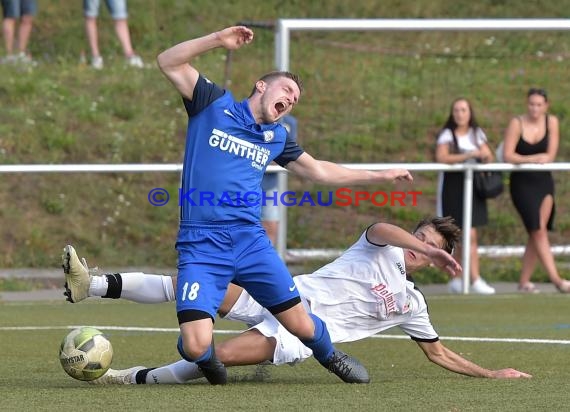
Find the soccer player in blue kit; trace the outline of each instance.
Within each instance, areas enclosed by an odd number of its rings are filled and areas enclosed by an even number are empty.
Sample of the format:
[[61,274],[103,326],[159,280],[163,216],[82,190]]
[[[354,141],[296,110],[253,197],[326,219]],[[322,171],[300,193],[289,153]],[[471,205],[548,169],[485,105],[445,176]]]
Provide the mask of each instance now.
[[261,182],[267,165],[272,161],[303,177],[317,182],[337,185],[374,183],[398,180],[412,180],[410,173],[403,169],[376,171],[351,170],[332,163],[314,159],[293,141],[288,140],[286,130],[277,122],[298,103],[302,88],[301,80],[290,72],[271,72],[257,81],[249,98],[236,102],[231,93],[220,88],[198,72],[192,65],[192,60],[210,50],[220,47],[234,50],[252,42],[255,33],[247,27],[235,26],[175,45],[160,54],[157,59],[161,71],[180,93],[189,118],[180,194],[181,215],[176,247],[178,254],[178,271],[176,309],[181,333],[177,348],[184,359],[196,363],[211,384],[224,384],[227,380],[226,368],[215,356],[213,341],[213,322],[230,281],[245,288],[253,298],[272,313],[287,330],[297,337],[310,349],[319,362],[346,382],[365,383],[369,381],[367,370],[355,359],[334,348],[324,321],[306,311],[288,269],[273,248],[260,223],[260,202],[252,200],[251,194],[261,194]]

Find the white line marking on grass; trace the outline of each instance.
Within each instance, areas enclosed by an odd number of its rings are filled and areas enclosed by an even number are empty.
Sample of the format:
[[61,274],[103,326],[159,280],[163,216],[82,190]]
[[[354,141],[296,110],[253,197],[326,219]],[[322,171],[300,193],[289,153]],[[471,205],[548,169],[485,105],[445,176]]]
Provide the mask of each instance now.
[[[73,329],[84,326],[88,326],[102,330],[130,331],[145,332],[156,332],[179,333],[179,329],[175,328],[132,327],[126,326],[78,325],[71,325],[67,326],[14,326],[0,327],[0,330],[9,331],[23,331],[32,330],[30,331],[44,330]],[[544,344],[553,344],[570,345],[570,340],[542,339],[520,338],[501,338],[479,337],[440,336],[440,340],[449,341],[489,342],[502,343],[521,343]],[[369,337],[376,339],[393,339],[406,340],[411,338],[406,335],[399,335],[379,334]],[[244,330],[214,330],[214,334],[239,334]]]
[[[69,330],[86,326],[102,330],[132,331],[149,332],[174,332],[178,333],[181,331],[177,328],[164,328],[142,327],[116,326],[86,325],[69,325],[67,326],[16,326],[0,327],[0,331],[4,330],[7,331],[25,331],[29,330],[33,331],[38,330]],[[214,333],[219,334],[239,334],[245,330],[214,330]]]
[[[541,339],[519,338],[500,338],[478,337],[464,337],[444,336],[440,336],[441,341],[459,341],[482,342],[509,343],[522,343],[545,344],[555,344],[570,345],[570,340]],[[406,335],[375,335],[370,338],[387,339],[410,339],[410,337]]]

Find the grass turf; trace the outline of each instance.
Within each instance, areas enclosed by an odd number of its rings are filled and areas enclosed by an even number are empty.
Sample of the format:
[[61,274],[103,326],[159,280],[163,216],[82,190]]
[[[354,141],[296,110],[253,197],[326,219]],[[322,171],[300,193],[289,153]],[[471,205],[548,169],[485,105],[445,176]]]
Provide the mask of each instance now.
[[[176,408],[207,410],[438,410],[457,411],[480,410],[564,410],[567,404],[568,363],[570,348],[568,344],[505,342],[462,342],[444,337],[461,337],[568,340],[568,296],[546,294],[536,296],[506,295],[488,297],[472,296],[435,296],[428,298],[432,319],[444,343],[467,358],[483,366],[493,368],[513,367],[534,374],[533,379],[507,381],[467,378],[444,370],[428,362],[415,343],[409,340],[373,338],[338,346],[356,356],[369,368],[373,382],[368,385],[347,385],[325,371],[312,359],[294,367],[246,367],[229,369],[230,384],[224,387],[212,387],[202,380],[186,385],[96,387],[70,378],[62,371],[57,355],[59,344],[70,325],[127,326],[177,329],[173,304],[138,305],[127,302],[89,301],[74,306],[63,302],[5,303],[1,305],[0,315],[2,366],[0,376],[0,396],[3,410],[88,410],[93,408],[113,410],[172,410]],[[115,350],[113,368],[124,368],[136,365],[156,366],[178,359],[175,347],[177,332],[151,332],[106,330]],[[217,329],[241,329],[241,325],[218,320]],[[7,328],[33,326],[28,330],[11,330]],[[216,340],[227,339],[230,335],[217,335]],[[391,335],[399,334],[396,328],[385,333]]]

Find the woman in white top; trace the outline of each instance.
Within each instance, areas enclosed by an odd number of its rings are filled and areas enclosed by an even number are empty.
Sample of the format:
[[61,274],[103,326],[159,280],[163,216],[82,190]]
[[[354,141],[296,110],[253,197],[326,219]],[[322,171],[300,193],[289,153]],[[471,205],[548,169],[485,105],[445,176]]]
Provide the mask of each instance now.
[[[458,98],[452,103],[449,116],[437,138],[436,157],[437,162],[449,164],[473,162],[489,162],[493,160],[493,155],[487,143],[487,138],[484,132],[478,125],[470,102],[464,98]],[[438,187],[437,206],[437,212],[439,216],[451,216],[455,219],[459,226],[463,226],[463,172],[446,172],[440,174]],[[488,285],[480,275],[478,254],[477,227],[487,225],[487,201],[473,192],[473,203],[470,258],[471,292],[482,294],[495,294],[495,289]],[[449,290],[453,293],[462,293],[462,281],[459,277],[449,282]],[[461,251],[458,247],[454,254],[459,261],[461,255]]]

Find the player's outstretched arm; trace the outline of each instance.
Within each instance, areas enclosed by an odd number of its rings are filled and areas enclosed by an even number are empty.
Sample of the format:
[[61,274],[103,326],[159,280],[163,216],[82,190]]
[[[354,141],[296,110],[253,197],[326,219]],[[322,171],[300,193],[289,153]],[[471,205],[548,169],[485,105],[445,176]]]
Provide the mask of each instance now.
[[388,223],[376,223],[367,230],[367,237],[371,242],[382,245],[386,244],[401,248],[408,249],[424,254],[439,268],[453,276],[457,275],[462,269],[458,262],[448,253],[426,240],[422,240],[399,227]]
[[298,159],[287,164],[287,169],[294,173],[317,183],[331,184],[337,186],[349,184],[369,184],[383,182],[392,182],[400,180],[413,181],[412,176],[408,170],[404,169],[393,169],[382,171],[373,171],[352,169],[344,167],[335,163],[315,159],[307,153],[303,153]]
[[160,69],[182,95],[188,99],[192,100],[194,88],[198,79],[199,75],[198,71],[191,65],[191,61],[196,57],[208,51],[219,47],[223,47],[230,50],[235,50],[252,41],[254,36],[253,31],[243,26],[232,26],[205,36],[180,43],[166,50],[158,55],[157,60]]
[[420,347],[429,360],[442,367],[453,372],[473,377],[479,377],[500,379],[525,378],[531,378],[532,375],[510,368],[498,370],[492,370],[484,368],[466,359],[444,346],[439,340],[435,342],[417,342]]

